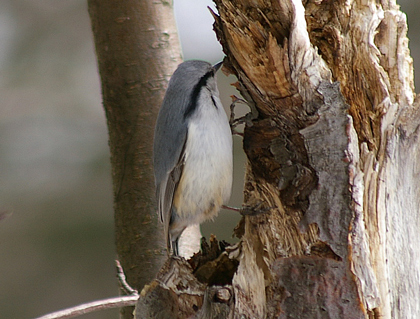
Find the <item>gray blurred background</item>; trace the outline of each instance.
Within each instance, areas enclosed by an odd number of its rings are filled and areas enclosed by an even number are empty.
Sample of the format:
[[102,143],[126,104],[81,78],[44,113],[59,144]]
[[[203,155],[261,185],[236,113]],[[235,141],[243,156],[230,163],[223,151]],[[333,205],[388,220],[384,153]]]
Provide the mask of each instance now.
[[[88,14],[86,0],[1,0],[0,8],[0,216],[7,216],[0,223],[0,318],[30,318],[84,302],[117,295],[117,285],[114,274],[114,262],[115,258],[111,183],[107,132],[104,114],[101,104],[100,87]],[[216,62],[222,59],[223,55],[212,31],[212,19],[206,7],[212,3],[206,0],[174,0],[185,60],[195,58]],[[420,29],[420,6],[417,0],[404,0],[399,2],[408,16],[410,45],[417,76],[417,88],[420,80],[420,36],[414,31]],[[206,223],[202,230],[207,237],[211,232],[228,241],[237,219],[237,213],[223,212],[214,223]],[[240,138],[235,137],[235,187],[231,205],[240,205],[242,196],[243,157]],[[235,78],[226,79],[219,71],[221,93],[226,105],[234,91],[229,85]],[[83,318],[117,318],[117,309],[84,316]]]

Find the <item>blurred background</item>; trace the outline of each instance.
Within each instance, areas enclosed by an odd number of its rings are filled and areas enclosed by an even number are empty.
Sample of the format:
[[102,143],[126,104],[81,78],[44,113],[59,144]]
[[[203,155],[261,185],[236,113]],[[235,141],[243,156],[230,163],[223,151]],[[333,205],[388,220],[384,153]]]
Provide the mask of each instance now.
[[[30,318],[84,302],[114,296],[118,294],[114,268],[115,259],[111,181],[107,131],[104,113],[101,104],[100,87],[88,14],[86,0],[1,0],[0,5],[0,216],[0,318]],[[174,0],[184,59],[196,58],[216,62],[224,56],[212,30],[212,19],[207,9],[212,3],[207,0]],[[420,29],[420,7],[416,0],[400,0],[400,5],[408,17],[410,46],[416,72],[417,88],[420,80],[420,37],[415,31]],[[206,223],[203,228],[204,236],[214,233],[220,238],[231,241],[231,232],[238,218],[237,213],[224,211],[214,223]],[[242,198],[243,157],[240,138],[235,137],[235,185],[231,205],[240,206]],[[226,106],[229,102],[229,95],[236,93],[229,85],[236,79],[224,77],[219,71],[220,90]],[[118,309],[84,316],[83,318],[117,318]]]

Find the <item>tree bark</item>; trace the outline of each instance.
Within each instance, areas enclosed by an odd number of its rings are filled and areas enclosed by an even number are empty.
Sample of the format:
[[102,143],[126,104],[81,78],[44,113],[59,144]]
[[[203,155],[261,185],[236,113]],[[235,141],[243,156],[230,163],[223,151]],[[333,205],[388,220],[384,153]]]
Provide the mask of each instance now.
[[[130,285],[140,290],[144,285],[155,277],[157,271],[166,258],[166,251],[162,228],[156,216],[154,198],[154,181],[152,167],[152,150],[154,125],[170,76],[181,61],[181,52],[173,13],[172,2],[164,1],[149,1],[127,0],[120,1],[102,0],[89,0],[88,4],[94,37],[102,88],[103,101],[109,132],[109,143],[111,155],[115,217],[115,230],[117,253]],[[122,318],[132,318],[132,308],[123,310]]]
[[206,263],[169,259],[154,281],[146,288],[139,301],[137,318],[164,318],[170,313],[171,317],[226,318],[420,318],[420,235],[420,204],[419,125],[420,121],[419,100],[415,100],[412,63],[407,44],[405,16],[393,0],[320,1],[316,0],[215,0],[219,15],[215,15],[215,29],[226,54],[224,70],[237,75],[237,88],[247,100],[255,116],[245,125],[244,148],[248,158],[244,206],[254,213],[244,217],[236,231],[242,241]]
[[[417,162],[419,113],[414,98],[412,61],[407,44],[405,18],[394,1],[376,1],[327,2],[290,0],[268,3],[264,1],[244,2],[217,0],[220,17],[217,21],[218,34],[231,64],[231,71],[238,76],[242,88],[257,107],[260,117],[245,129],[244,148],[249,160],[244,204],[251,206],[263,201],[265,207],[278,207],[267,214],[246,218],[239,269],[233,279],[235,299],[235,316],[294,318],[416,318],[420,316],[419,296],[420,254],[419,180],[415,178],[420,172]],[[250,276],[261,278],[250,284]]]

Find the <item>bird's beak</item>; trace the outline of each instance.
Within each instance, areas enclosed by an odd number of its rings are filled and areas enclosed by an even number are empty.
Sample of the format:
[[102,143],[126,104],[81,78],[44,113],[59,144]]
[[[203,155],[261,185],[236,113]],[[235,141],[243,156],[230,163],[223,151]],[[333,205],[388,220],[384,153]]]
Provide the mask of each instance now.
[[223,63],[223,59],[222,61],[214,65],[213,67],[215,70],[216,73],[220,67],[221,67]]

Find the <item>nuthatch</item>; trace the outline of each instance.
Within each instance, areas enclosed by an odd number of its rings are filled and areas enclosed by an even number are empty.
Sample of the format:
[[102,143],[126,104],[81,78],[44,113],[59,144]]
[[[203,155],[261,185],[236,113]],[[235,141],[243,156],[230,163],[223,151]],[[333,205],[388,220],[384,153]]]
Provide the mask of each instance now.
[[153,159],[158,207],[158,212],[163,223],[168,252],[172,250],[174,255],[178,255],[178,240],[181,234],[187,226],[201,223],[216,216],[222,205],[228,201],[231,193],[233,169],[232,138],[231,131],[227,116],[220,100],[215,77],[215,73],[220,67],[222,63],[213,66],[207,62],[194,60],[181,63],[176,70],[170,80],[157,120],[155,130]]

